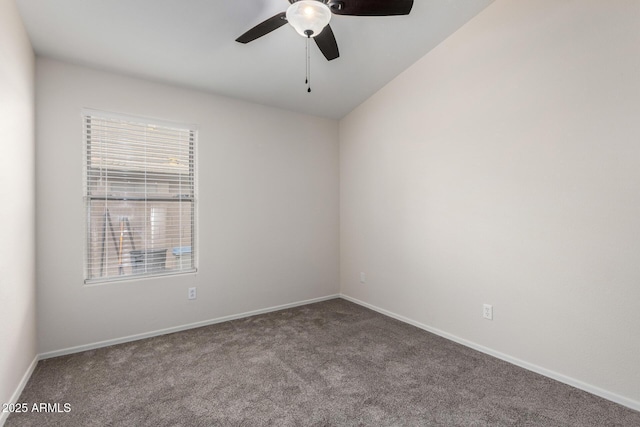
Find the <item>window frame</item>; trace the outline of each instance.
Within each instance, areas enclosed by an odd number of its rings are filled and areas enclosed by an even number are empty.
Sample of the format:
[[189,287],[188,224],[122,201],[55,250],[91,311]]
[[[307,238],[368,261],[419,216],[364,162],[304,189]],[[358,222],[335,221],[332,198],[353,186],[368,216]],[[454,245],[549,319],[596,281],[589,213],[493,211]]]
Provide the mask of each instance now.
[[[84,259],[83,267],[84,285],[89,286],[117,282],[145,280],[159,277],[192,274],[197,274],[199,253],[198,246],[198,180],[197,151],[199,130],[197,125],[161,120],[140,116],[109,112],[87,108],[83,108],[81,115],[82,126],[83,170],[83,198],[85,221],[85,235],[83,251]],[[184,130],[189,133],[189,177],[193,189],[190,195],[179,194],[177,198],[173,197],[142,197],[114,196],[107,193],[103,195],[91,195],[91,176],[89,172],[91,168],[91,137],[87,133],[91,125],[91,118],[103,120],[115,120],[142,125]],[[190,202],[191,224],[191,267],[177,270],[149,271],[137,274],[132,273],[121,276],[91,277],[92,243],[91,231],[92,211],[91,205],[93,201],[154,202]],[[106,221],[104,225],[106,231]]]

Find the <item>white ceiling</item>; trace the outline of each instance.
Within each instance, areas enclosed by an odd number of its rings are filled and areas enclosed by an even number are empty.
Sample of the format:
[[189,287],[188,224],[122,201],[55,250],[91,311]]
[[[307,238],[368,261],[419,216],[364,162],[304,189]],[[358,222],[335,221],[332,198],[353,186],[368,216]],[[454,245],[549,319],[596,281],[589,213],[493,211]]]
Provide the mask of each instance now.
[[307,93],[305,83],[305,40],[288,25],[246,45],[235,42],[236,38],[258,23],[286,9],[289,3],[284,0],[16,0],[36,54],[107,70],[197,89],[285,109],[332,118],[340,118],[344,116],[490,4],[494,0],[416,0],[409,16],[372,17],[333,16],[331,23],[339,47],[341,57],[329,63],[313,43],[311,53],[312,93]]

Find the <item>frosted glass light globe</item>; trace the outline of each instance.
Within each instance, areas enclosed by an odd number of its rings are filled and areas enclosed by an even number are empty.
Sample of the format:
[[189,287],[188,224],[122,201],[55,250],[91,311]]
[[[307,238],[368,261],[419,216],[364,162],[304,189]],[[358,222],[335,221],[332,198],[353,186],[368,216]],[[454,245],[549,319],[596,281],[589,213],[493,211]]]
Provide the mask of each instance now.
[[287,21],[295,28],[298,33],[304,37],[310,36],[315,37],[328,25],[331,18],[331,11],[327,5],[317,0],[299,0],[288,7],[286,14]]

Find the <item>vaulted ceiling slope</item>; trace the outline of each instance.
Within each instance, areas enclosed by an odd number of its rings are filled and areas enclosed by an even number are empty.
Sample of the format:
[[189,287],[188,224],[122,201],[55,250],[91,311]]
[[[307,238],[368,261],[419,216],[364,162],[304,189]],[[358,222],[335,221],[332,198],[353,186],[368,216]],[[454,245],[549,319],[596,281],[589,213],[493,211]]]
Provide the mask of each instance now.
[[331,25],[339,46],[340,57],[328,63],[314,44],[311,45],[311,93],[307,92],[305,82],[305,41],[289,24],[248,44],[241,44],[234,41],[248,29],[287,8],[288,0],[56,0],[16,0],[37,55],[209,92],[294,111],[337,119],[343,117],[400,73],[436,46],[490,4],[494,0],[416,0],[409,16],[378,17],[332,16]]

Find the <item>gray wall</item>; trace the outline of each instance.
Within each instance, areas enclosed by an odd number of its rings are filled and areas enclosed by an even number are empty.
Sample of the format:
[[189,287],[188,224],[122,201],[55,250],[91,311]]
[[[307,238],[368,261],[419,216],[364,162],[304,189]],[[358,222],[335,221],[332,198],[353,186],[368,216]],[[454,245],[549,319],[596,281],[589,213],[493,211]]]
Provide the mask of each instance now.
[[[341,206],[341,289],[344,294],[506,357],[640,409],[640,285],[640,50],[640,1],[610,1],[501,1],[494,3],[340,122]],[[483,302],[494,306],[494,321],[482,320]],[[359,283],[359,272],[367,273],[366,284]]]
[[[38,58],[36,67],[37,109],[37,158],[38,320],[39,352],[45,353],[146,333],[338,293],[338,121],[313,117],[103,72],[46,59]],[[83,204],[81,113],[83,107],[199,125],[198,159],[199,173],[199,271],[196,275],[175,276],[90,286],[83,286],[84,209]],[[187,287],[198,287],[198,300],[187,301]]]
[[[0,403],[10,402],[13,395],[18,389],[23,377],[36,357],[35,241],[34,129],[34,55],[14,1],[0,1],[0,201],[0,325],[2,333],[2,342],[0,346]],[[0,425],[6,416],[0,413]]]

